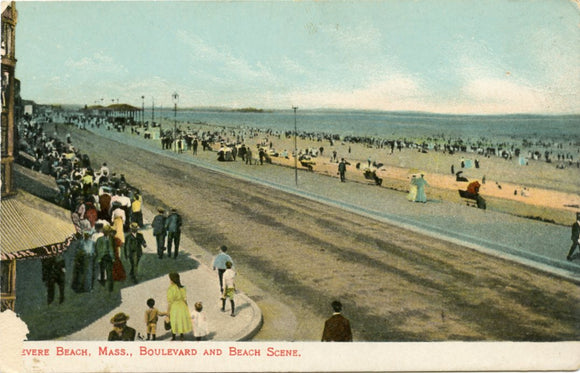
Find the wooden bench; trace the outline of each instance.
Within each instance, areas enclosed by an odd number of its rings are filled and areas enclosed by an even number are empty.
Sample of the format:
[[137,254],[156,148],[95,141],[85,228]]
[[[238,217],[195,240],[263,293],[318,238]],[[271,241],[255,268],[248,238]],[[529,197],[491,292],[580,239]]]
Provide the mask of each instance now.
[[381,185],[383,180],[377,176],[376,171],[367,169],[363,172],[364,177],[368,180],[372,180],[374,183],[374,184],[379,186]]
[[309,160],[301,160],[300,162],[302,166],[306,168],[310,171],[313,171],[313,167],[316,163],[315,161]]
[[463,201],[469,206],[473,207],[477,207],[477,195],[475,194],[470,193],[464,190],[458,190],[458,192]]

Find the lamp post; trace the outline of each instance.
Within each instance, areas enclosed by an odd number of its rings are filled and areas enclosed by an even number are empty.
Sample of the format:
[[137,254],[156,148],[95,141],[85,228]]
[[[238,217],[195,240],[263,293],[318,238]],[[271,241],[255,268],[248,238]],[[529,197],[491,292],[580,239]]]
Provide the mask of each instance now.
[[143,127],[144,123],[144,100],[145,96],[143,95],[141,96],[142,100],[142,104],[141,121],[141,127]]
[[173,141],[176,141],[176,123],[177,125],[176,116],[177,104],[179,100],[179,94],[176,92],[175,91],[172,95],[172,99],[174,104],[174,126],[173,137]]
[[154,97],[152,97],[152,116],[151,127],[154,126]]
[[295,173],[295,182],[296,186],[298,185],[297,168],[297,160],[298,156],[297,147],[297,125],[296,114],[298,107],[294,106],[292,108],[294,111],[294,153]]

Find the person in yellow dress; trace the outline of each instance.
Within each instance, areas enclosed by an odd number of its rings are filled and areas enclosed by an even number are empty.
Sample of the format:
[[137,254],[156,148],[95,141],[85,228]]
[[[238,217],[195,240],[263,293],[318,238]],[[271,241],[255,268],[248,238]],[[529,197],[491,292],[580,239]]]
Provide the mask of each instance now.
[[170,285],[167,291],[168,310],[167,311],[170,320],[172,333],[172,340],[176,340],[176,335],[180,333],[180,339],[184,341],[184,334],[192,331],[192,324],[187,303],[186,289],[181,283],[179,274],[175,272],[171,272],[169,275],[170,281]]

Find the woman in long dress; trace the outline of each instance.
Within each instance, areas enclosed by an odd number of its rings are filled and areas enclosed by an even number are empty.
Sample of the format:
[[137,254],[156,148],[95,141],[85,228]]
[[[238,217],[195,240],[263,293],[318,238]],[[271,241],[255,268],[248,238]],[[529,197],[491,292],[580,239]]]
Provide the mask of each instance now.
[[417,195],[415,201],[418,202],[426,203],[427,199],[425,191],[425,187],[429,185],[425,179],[423,174],[422,173],[420,178],[415,178],[414,184],[416,185],[417,189]]
[[412,175],[412,179],[411,179],[409,188],[409,192],[407,196],[408,201],[413,202],[415,201],[417,194],[417,187],[415,184],[416,175]]
[[167,291],[168,310],[167,311],[170,320],[172,333],[172,340],[175,340],[176,334],[180,334],[180,339],[184,341],[184,334],[192,331],[192,324],[187,302],[186,288],[181,283],[179,274],[175,272],[171,272],[169,275],[170,281],[170,285]]
[[121,260],[121,249],[124,244],[125,238],[123,227],[123,220],[121,216],[116,216],[113,221],[112,227],[115,232],[114,239],[114,253],[115,257],[113,263],[112,276],[114,281],[124,281],[126,278],[126,272],[124,268],[123,264]]

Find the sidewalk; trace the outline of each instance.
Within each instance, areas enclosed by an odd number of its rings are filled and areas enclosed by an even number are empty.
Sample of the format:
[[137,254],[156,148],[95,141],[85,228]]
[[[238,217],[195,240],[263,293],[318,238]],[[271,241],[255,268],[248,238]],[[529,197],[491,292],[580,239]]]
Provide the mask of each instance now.
[[[218,277],[216,272],[211,269],[211,264],[212,257],[205,251],[188,238],[181,235],[180,256],[188,255],[199,264],[197,268],[184,272],[180,272],[181,281],[187,290],[188,303],[191,311],[194,303],[198,301],[202,302],[204,306],[203,311],[206,315],[208,321],[210,333],[207,340],[218,341],[241,341],[251,339],[261,328],[263,319],[261,310],[250,298],[243,293],[237,293],[235,299],[235,307],[236,317],[230,317],[229,301],[226,307],[226,312],[220,312],[221,304]],[[162,276],[121,290],[122,302],[120,306],[87,327],[61,339],[72,341],[104,340],[112,328],[110,320],[117,312],[124,312],[130,316],[127,325],[135,328],[137,332],[146,337],[144,318],[147,298],[154,297],[156,301],[155,307],[162,311],[167,309],[166,291],[169,285],[169,276]],[[140,231],[144,236],[147,243],[144,253],[151,253],[156,254],[156,241],[148,224]],[[171,331],[165,331],[162,317],[157,324],[157,340],[171,340]],[[153,218],[153,213],[143,208],[144,222],[151,222]],[[193,340],[192,332],[185,336],[185,340]],[[165,256],[164,260],[172,260]]]

